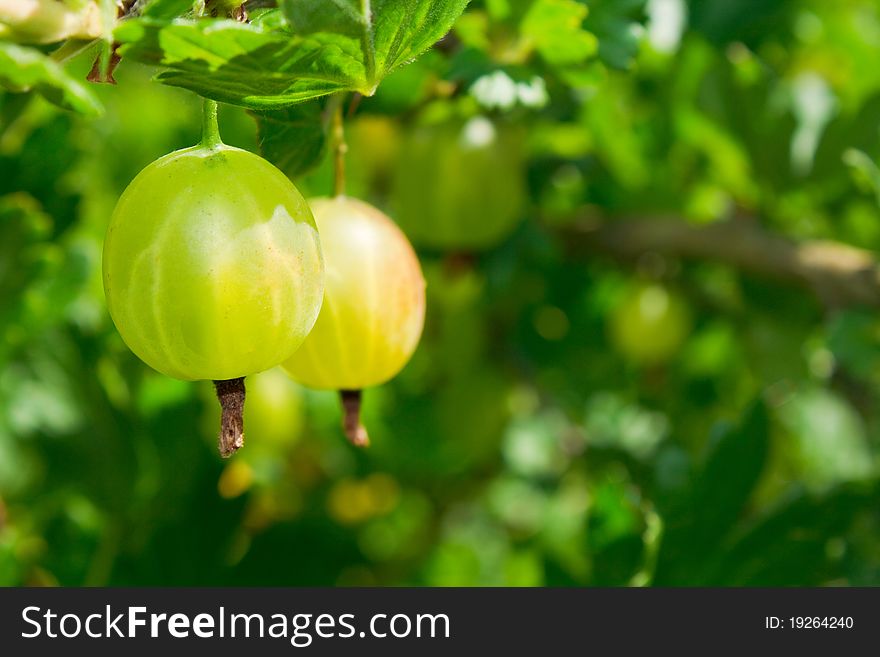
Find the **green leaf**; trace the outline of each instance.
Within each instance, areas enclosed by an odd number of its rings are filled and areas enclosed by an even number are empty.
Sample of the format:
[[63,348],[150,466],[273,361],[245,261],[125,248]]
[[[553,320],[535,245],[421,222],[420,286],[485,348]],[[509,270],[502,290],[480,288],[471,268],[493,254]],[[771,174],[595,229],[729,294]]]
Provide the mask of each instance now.
[[98,116],[103,110],[101,104],[85,85],[68,75],[63,68],[49,57],[35,49],[23,47],[8,43],[0,42],[0,85],[15,92],[37,91],[58,106],[91,116]]
[[303,2],[299,0],[282,0],[282,5],[294,31],[301,36],[311,36],[325,43],[337,45],[347,51],[359,50],[364,68],[364,78],[358,90],[370,96],[384,77],[397,68],[411,61],[444,36],[467,5],[468,0],[337,0],[327,2]]
[[694,500],[697,505],[697,525],[694,537],[698,543],[709,545],[724,535],[738,519],[759,479],[766,461],[769,445],[769,421],[766,406],[759,401],[748,412],[739,427],[733,428],[725,427],[719,432],[712,445],[694,492]]
[[585,27],[595,34],[599,41],[599,57],[610,66],[621,69],[627,68],[638,51],[639,41],[635,28],[644,18],[645,0],[579,0],[589,5],[590,12],[585,22]]
[[358,88],[364,77],[364,70],[356,52],[347,52],[339,47],[313,39],[303,39],[227,20],[218,21],[206,20],[197,21],[177,20],[170,23],[151,19],[138,19],[123,22],[115,33],[116,39],[124,45],[120,52],[125,57],[143,62],[168,67],[157,79],[166,84],[186,88],[211,99],[259,110],[283,107],[339,91]]
[[53,222],[36,200],[22,191],[0,197],[0,362],[4,361],[8,351],[24,342],[27,332],[23,327],[31,328],[28,315],[33,313],[27,302],[27,292],[41,284],[47,277],[47,272],[52,271],[53,260],[48,240],[52,232]]
[[115,39],[123,44],[120,54],[127,58],[168,68],[156,78],[165,84],[186,88],[208,98],[257,110],[277,109],[340,91],[355,91],[372,96],[382,78],[420,54],[445,34],[467,4],[467,0],[416,1],[388,0],[365,4],[344,0],[320,3],[285,2],[283,6],[295,33],[287,33],[276,16],[257,21],[255,26],[227,20],[163,20],[147,17],[123,21],[115,32]]
[[259,9],[249,12],[249,16],[248,21],[250,25],[255,26],[268,31],[277,30],[287,30],[289,26],[283,11],[277,8],[270,8],[268,9]]
[[876,197],[878,205],[880,205],[880,169],[871,157],[862,151],[854,148],[849,148],[843,154],[842,158],[844,163],[852,169],[854,173],[858,175],[868,188],[872,189]]
[[689,585],[703,585],[707,583],[720,555],[720,550],[741,525],[743,513],[764,470],[768,455],[770,423],[766,406],[758,400],[746,413],[739,426],[721,425],[712,437],[708,453],[701,470],[685,496],[675,501],[663,513],[667,529],[660,553],[655,585],[665,585],[670,582]]
[[834,555],[834,544],[849,531],[860,515],[873,513],[879,503],[876,489],[853,486],[834,488],[823,496],[808,495],[800,491],[796,491],[755,522],[716,562],[705,584],[716,586],[819,586],[842,576],[840,559]]
[[141,10],[140,15],[156,18],[173,18],[189,12],[193,8],[194,0],[150,0]]
[[796,467],[808,487],[816,491],[823,491],[837,484],[867,479],[876,472],[863,420],[846,398],[830,390],[817,386],[805,386],[779,409],[779,416],[794,438],[797,457]]
[[252,112],[257,122],[262,155],[284,172],[287,176],[292,178],[300,176],[312,169],[322,160],[327,147],[327,123],[321,103],[314,102],[300,104],[276,111]]
[[523,36],[530,40],[536,49],[548,63],[562,65],[582,62],[597,52],[598,44],[595,36],[583,29],[583,23],[588,13],[587,6],[574,0],[536,0],[522,21],[521,30]]
[[873,386],[880,377],[880,322],[875,312],[859,309],[840,311],[829,320],[827,344],[836,361],[850,374]]

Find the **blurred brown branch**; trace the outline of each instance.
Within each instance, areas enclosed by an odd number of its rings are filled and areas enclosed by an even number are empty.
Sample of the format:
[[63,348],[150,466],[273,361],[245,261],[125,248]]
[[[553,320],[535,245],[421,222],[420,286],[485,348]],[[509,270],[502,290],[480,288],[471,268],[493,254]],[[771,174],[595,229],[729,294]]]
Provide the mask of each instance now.
[[799,285],[812,291],[828,307],[841,307],[861,305],[880,308],[880,264],[871,252],[833,241],[817,240],[795,241],[772,233],[751,218],[741,218],[705,225],[695,225],[674,217],[608,220],[582,219],[565,230],[566,247],[573,253],[602,253],[625,259],[633,259],[649,253],[656,253],[664,256],[708,260],[731,266],[749,273]]

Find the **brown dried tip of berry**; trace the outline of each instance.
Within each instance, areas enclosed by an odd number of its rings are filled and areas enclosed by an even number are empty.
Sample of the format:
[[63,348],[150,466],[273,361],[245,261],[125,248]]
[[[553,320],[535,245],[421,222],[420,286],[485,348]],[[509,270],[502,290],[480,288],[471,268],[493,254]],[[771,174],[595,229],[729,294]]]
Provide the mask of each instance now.
[[340,397],[343,409],[343,427],[345,435],[352,444],[358,447],[368,447],[370,443],[369,436],[365,427],[361,424],[360,417],[360,412],[362,396],[362,390],[340,390]]
[[115,85],[116,81],[113,74],[121,60],[121,56],[116,52],[120,45],[114,42],[110,55],[110,59],[106,71],[102,70],[100,55],[96,58],[90,71],[87,76],[88,81],[96,83],[103,83]]
[[245,397],[244,377],[235,379],[214,381],[216,393],[221,406],[221,427],[218,440],[219,451],[223,458],[228,458],[244,445],[244,438],[243,417]]

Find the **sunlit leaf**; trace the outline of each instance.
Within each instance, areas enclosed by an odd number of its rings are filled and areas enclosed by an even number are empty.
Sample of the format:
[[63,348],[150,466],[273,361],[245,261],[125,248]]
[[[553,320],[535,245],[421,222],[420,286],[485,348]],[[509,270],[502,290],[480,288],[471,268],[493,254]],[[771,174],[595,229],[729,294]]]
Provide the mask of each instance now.
[[115,31],[115,38],[124,45],[119,52],[125,57],[164,67],[158,78],[163,83],[192,90],[205,97],[258,110],[284,107],[339,91],[356,91],[370,96],[385,76],[422,53],[445,34],[466,4],[466,0],[445,0],[441,2],[406,2],[395,0],[373,3],[371,7],[339,0],[331,3],[284,3],[294,34],[285,31],[278,20],[266,18],[250,25],[228,20],[159,20],[148,17],[124,21]]
[[172,18],[184,14],[192,9],[194,4],[194,0],[147,0],[147,2],[140,11],[140,16],[147,16],[157,18]]
[[523,19],[521,29],[523,36],[531,41],[544,59],[553,64],[569,64],[581,62],[596,53],[598,46],[595,36],[584,29],[583,24],[588,12],[586,5],[573,0],[537,0]]
[[97,116],[103,111],[100,103],[84,84],[71,77],[60,65],[38,50],[0,41],[0,85],[15,92],[37,91],[58,106],[91,116]]
[[325,44],[337,46],[348,53],[359,49],[364,68],[364,78],[359,90],[369,95],[373,93],[381,80],[392,71],[414,59],[446,34],[467,4],[468,0],[378,0],[371,2],[356,0],[334,0],[330,2],[303,2],[296,0],[281,0],[295,34],[312,37]]
[[205,97],[254,109],[279,108],[339,91],[360,88],[364,77],[364,69],[357,52],[347,52],[336,45],[269,31],[232,21],[192,21],[180,20],[170,23],[145,19],[124,22],[116,31],[116,38],[126,45],[119,51],[125,57],[165,67],[157,78],[166,84],[187,88]]

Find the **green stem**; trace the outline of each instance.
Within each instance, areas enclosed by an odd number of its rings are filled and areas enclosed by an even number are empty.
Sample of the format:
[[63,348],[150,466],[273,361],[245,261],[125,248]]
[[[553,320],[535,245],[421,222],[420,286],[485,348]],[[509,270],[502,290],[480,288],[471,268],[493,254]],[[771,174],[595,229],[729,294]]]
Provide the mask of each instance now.
[[203,109],[202,130],[201,145],[206,148],[215,148],[222,145],[219,131],[218,120],[218,107],[217,102],[206,98],[203,101]]
[[345,157],[348,148],[345,139],[343,119],[343,101],[340,95],[336,100],[336,105],[333,112],[332,123],[332,136],[334,155],[334,186],[333,190],[334,196],[342,196],[345,192]]

